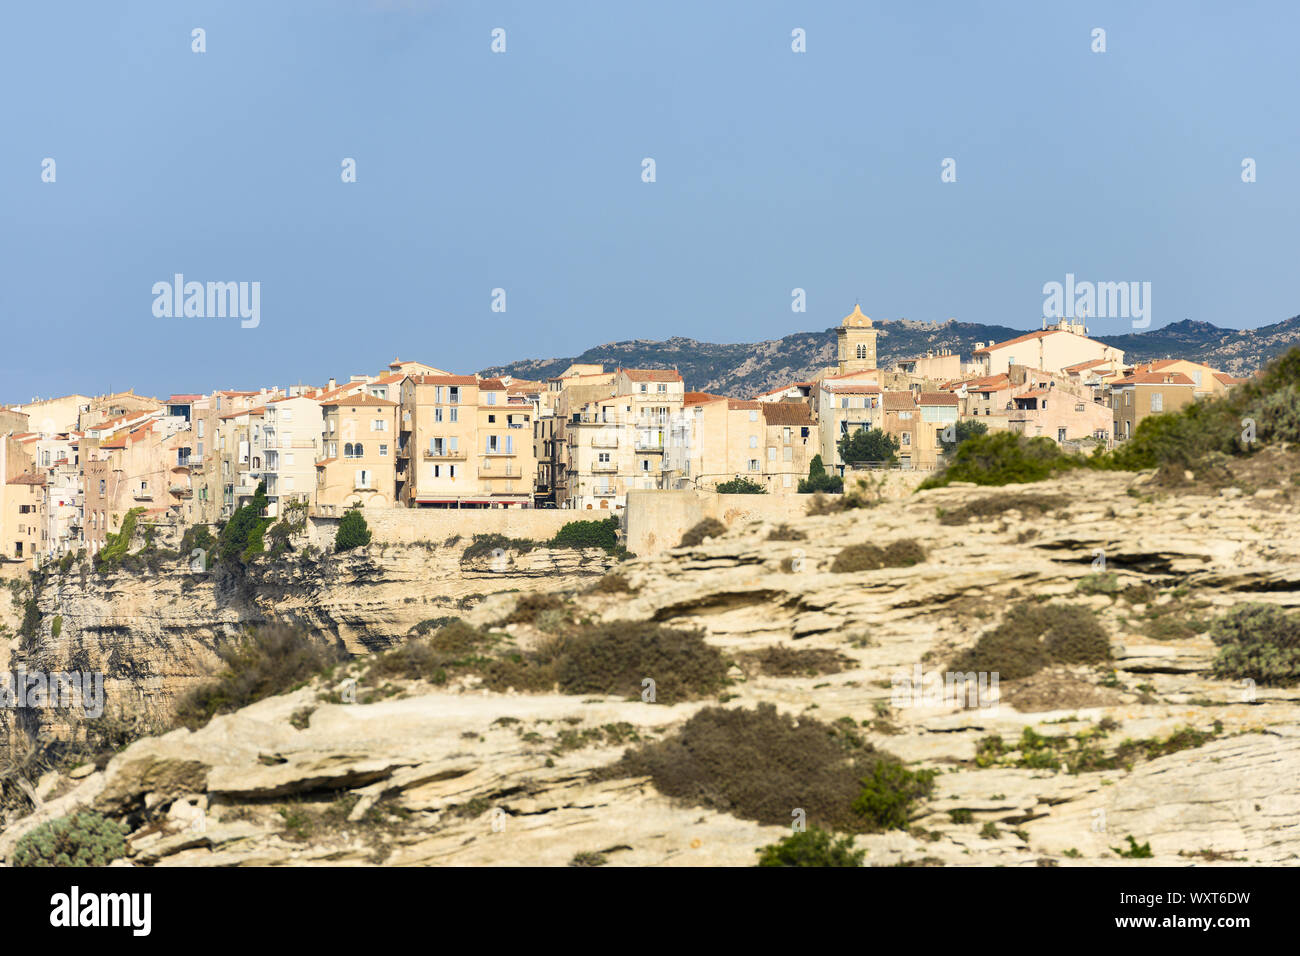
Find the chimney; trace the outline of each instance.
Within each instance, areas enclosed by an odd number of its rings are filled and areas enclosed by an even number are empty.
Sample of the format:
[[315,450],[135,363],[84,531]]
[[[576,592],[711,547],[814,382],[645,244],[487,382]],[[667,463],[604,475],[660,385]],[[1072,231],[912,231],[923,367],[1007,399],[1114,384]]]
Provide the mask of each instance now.
[[336,379],[332,377],[328,379],[327,387],[330,391],[336,388]]

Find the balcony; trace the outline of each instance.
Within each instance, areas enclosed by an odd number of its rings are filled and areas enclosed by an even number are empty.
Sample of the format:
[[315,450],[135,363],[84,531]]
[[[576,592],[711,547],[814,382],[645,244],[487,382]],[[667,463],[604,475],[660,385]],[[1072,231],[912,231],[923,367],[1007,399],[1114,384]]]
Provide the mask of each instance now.
[[598,434],[592,436],[590,443],[592,447],[599,448],[617,448],[619,444],[619,435],[602,435]]
[[618,493],[615,487],[609,487],[605,488],[597,487],[591,492],[594,497],[612,497],[617,496]]
[[177,485],[174,485],[169,488],[169,493],[172,495],[183,498],[191,498],[193,493],[191,488]]
[[645,441],[638,439],[635,443],[635,450],[639,452],[662,454],[666,447],[660,442]]
[[615,473],[619,470],[616,462],[597,462],[592,464],[591,471],[595,473]]
[[439,460],[443,459],[462,460],[468,456],[466,450],[449,450],[445,449],[439,452],[426,449],[423,453],[424,460]]
[[153,493],[147,490],[137,490],[132,494],[135,501],[153,501]]

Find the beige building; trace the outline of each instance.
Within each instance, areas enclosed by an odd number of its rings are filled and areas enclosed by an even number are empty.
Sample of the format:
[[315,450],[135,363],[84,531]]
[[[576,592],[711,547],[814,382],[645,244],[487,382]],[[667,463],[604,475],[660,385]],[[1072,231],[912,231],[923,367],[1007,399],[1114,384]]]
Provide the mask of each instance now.
[[1195,401],[1195,384],[1191,378],[1178,372],[1145,372],[1128,376],[1113,383],[1110,389],[1111,408],[1113,413],[1113,436],[1116,441],[1129,440],[1141,421],[1150,415],[1175,411]]
[[393,507],[398,504],[396,492],[398,421],[398,404],[366,392],[350,396],[321,401],[323,416],[320,446],[323,450],[315,464],[317,480],[315,492],[316,512],[325,515],[337,515],[356,505],[372,509]]
[[[267,401],[263,411],[260,440],[253,444],[253,454],[262,456],[262,479],[266,484],[267,517],[277,517],[283,513],[283,508],[291,501],[311,501],[317,487],[316,462],[321,453],[322,433],[322,407],[318,400],[304,396],[277,398]],[[394,433],[390,431],[381,436],[390,443],[394,443]],[[374,439],[374,434],[357,438]]]
[[12,436],[0,437],[0,558],[34,567],[47,550],[46,511],[46,478],[37,470],[29,445]]
[[842,473],[844,464],[839,454],[838,445],[841,438],[862,428],[869,429],[883,427],[882,391],[874,369],[856,374],[823,378],[818,384],[817,416],[819,439],[819,450],[823,465],[829,473]]
[[441,375],[406,376],[401,387],[396,493],[402,503],[412,507],[532,507],[537,467],[534,455],[533,405],[526,397],[511,394],[499,379],[479,379],[475,376]]
[[1008,371],[1012,365],[1025,365],[1032,368],[1052,372],[1061,372],[1068,367],[1096,359],[1114,360],[1122,363],[1125,352],[1087,337],[1085,327],[1080,322],[1063,319],[1055,325],[1001,342],[985,346],[978,344],[973,354],[973,360],[979,367],[979,376],[991,376]]
[[861,312],[859,305],[855,304],[853,311],[843,319],[837,330],[837,366],[834,371],[840,374],[873,370],[877,370],[877,332],[873,327],[872,320]]

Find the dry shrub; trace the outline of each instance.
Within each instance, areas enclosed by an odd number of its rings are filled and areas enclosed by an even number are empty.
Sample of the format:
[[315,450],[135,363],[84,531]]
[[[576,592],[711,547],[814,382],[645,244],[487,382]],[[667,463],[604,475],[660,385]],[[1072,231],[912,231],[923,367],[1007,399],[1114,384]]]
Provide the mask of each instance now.
[[[888,822],[853,807],[863,807],[864,782],[894,778],[903,785],[890,791],[904,807],[921,794],[916,788],[923,775],[910,774],[892,755],[879,751],[851,732],[808,718],[796,718],[778,712],[772,704],[760,704],[755,710],[712,707],[699,711],[669,738],[628,750],[620,761],[598,773],[597,777],[649,776],[660,793],[679,800],[770,825],[789,825],[793,808],[805,809],[810,824],[845,832],[862,832],[890,825],[900,806],[895,801]],[[884,767],[897,764],[903,775],[896,777]]]
[[953,510],[944,512],[939,517],[940,524],[955,525],[963,524],[973,518],[989,518],[999,516],[1014,509],[1024,514],[1037,514],[1063,507],[1068,503],[1068,499],[1060,495],[1026,492],[1021,493],[1009,492],[1000,494],[986,495],[968,502]]
[[900,539],[883,548],[873,544],[860,544],[847,546],[835,558],[830,569],[833,573],[842,573],[872,570],[876,570],[887,567],[908,567],[924,561],[926,557],[924,549],[913,539]]
[[980,637],[975,646],[959,654],[950,666],[953,671],[998,673],[1004,681],[1030,676],[1050,663],[1075,664],[1095,663],[1110,659],[1110,643],[1107,635],[1090,609],[1064,604],[1043,604],[1024,602],[1011,608],[996,628]]
[[705,642],[702,632],[625,621],[597,624],[562,641],[555,663],[556,678],[563,692],[573,694],[612,694],[636,696],[642,693],[642,682],[646,677],[655,681],[656,702],[667,703],[714,694],[726,685],[727,664],[720,652]]
[[801,530],[792,527],[785,523],[783,523],[770,530],[766,538],[769,541],[802,541],[807,539],[807,534]]
[[625,574],[621,572],[611,572],[604,575],[592,586],[590,590],[597,593],[614,594],[622,593],[631,594],[636,593],[636,589],[631,584]]
[[510,614],[498,624],[524,623],[533,624],[542,612],[560,609],[564,604],[564,600],[555,594],[545,593],[527,593],[520,596]]
[[178,721],[192,730],[203,726],[215,715],[235,711],[262,699],[289,691],[330,670],[346,656],[340,647],[323,643],[304,632],[288,626],[275,624],[249,631],[243,640],[218,652],[225,669],[213,680],[191,688],[178,699],[175,712]]
[[781,677],[814,676],[841,672],[852,660],[837,651],[823,648],[792,648],[781,645],[774,645],[763,649],[738,655],[743,665],[751,665],[764,675]]
[[724,534],[727,529],[723,523],[713,518],[706,518],[689,529],[683,535],[679,547],[693,547],[702,544],[705,538],[717,538]]

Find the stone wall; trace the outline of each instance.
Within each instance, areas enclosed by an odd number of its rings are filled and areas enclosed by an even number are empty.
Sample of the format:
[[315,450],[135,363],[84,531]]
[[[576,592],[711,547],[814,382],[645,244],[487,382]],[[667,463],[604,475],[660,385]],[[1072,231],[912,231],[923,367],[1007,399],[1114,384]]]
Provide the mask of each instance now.
[[[363,511],[375,544],[440,544],[458,535],[467,543],[477,534],[495,533],[514,538],[548,541],[569,521],[590,519],[593,515],[560,509],[467,509],[390,508]],[[327,549],[332,547],[339,521],[337,517],[311,516],[308,521],[311,544]]]
[[738,523],[761,521],[781,522],[804,515],[810,498],[805,495],[762,495],[728,494],[690,490],[629,490],[626,512],[627,548],[635,555],[644,556],[660,552],[677,546],[684,532],[705,518],[715,518],[730,527]]

